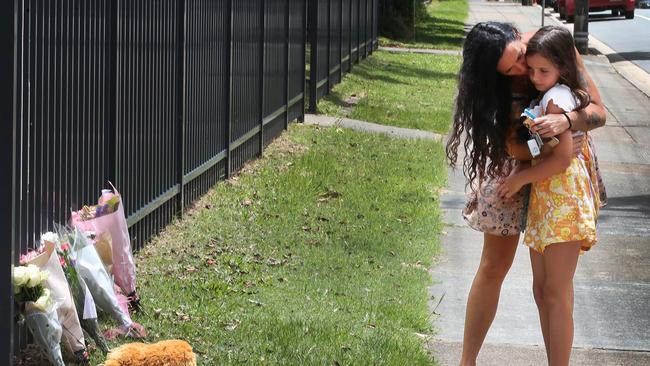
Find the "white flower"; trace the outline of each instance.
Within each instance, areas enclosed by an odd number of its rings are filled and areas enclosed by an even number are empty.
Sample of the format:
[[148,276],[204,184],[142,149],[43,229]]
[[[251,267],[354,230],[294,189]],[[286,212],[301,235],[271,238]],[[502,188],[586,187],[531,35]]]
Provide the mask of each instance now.
[[43,311],[46,311],[49,306],[51,303],[51,295],[50,290],[46,288],[42,296],[38,298],[34,305]]
[[40,269],[35,265],[31,264],[27,266],[27,274],[29,279],[28,280],[26,286],[30,288],[31,288],[35,287],[41,283],[43,279],[42,278]]
[[27,268],[23,266],[17,266],[19,267],[14,267],[13,272],[13,279],[14,285],[16,288],[20,287],[24,285],[28,282],[29,278],[29,276],[27,272]]
[[41,271],[40,274],[41,278],[40,282],[42,282],[46,281],[49,277],[49,272],[47,271]]
[[54,244],[58,244],[59,242],[58,235],[55,233],[51,232],[47,232],[41,235],[41,244],[44,245],[46,241]]

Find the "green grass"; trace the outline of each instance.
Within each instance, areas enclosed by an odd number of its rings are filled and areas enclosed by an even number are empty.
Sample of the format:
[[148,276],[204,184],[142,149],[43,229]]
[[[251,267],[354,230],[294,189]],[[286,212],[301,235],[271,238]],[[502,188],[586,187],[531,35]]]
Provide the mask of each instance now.
[[[378,51],[366,60],[353,68],[353,72],[345,76],[343,82],[335,86],[330,94],[321,101],[318,106],[319,113],[355,119],[387,125],[411,128],[443,133],[448,130],[452,116],[453,100],[456,89],[456,77],[460,62],[460,56],[436,55],[427,55],[408,53],[393,53]],[[353,105],[356,98],[358,103]]]
[[447,49],[460,50],[462,41],[464,36],[464,24],[468,11],[468,4],[467,0],[433,0],[427,7],[427,15],[420,19],[416,23],[415,38],[408,40],[395,40],[383,37],[380,37],[380,46],[386,46],[416,48]]
[[[432,359],[415,333],[431,333],[427,288],[431,281],[427,270],[437,250],[441,225],[437,191],[444,183],[443,150],[441,144],[422,140],[403,140],[337,128],[291,125],[290,129],[267,149],[265,157],[250,164],[237,178],[217,184],[183,219],[174,223],[137,255],[139,288],[147,312],[135,318],[151,333],[146,342],[178,338],[189,341],[199,356],[199,363],[207,365],[275,364],[280,365],[431,365]],[[93,351],[93,364],[103,361],[98,351]]]

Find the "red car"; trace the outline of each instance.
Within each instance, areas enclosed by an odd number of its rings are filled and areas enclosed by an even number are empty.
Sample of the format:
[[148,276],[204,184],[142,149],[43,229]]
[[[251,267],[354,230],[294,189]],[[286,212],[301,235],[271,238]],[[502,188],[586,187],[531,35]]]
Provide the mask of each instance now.
[[[626,19],[633,19],[635,10],[635,0],[589,0],[589,11],[600,11],[611,10],[613,16],[624,15]],[[575,0],[558,0],[557,5],[561,19],[566,19],[568,23],[572,23],[574,21],[575,13]]]

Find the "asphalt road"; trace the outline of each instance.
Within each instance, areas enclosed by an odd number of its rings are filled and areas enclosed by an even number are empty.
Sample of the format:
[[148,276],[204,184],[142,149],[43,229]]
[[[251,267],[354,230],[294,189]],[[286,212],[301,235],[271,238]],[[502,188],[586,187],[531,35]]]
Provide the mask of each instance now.
[[[625,19],[624,16],[612,17],[611,11],[595,12],[590,13],[588,29],[590,34],[594,36],[614,50],[622,57],[634,63],[650,74],[650,9],[636,9],[635,11],[635,18],[630,20]],[[558,13],[553,13],[556,17]]]

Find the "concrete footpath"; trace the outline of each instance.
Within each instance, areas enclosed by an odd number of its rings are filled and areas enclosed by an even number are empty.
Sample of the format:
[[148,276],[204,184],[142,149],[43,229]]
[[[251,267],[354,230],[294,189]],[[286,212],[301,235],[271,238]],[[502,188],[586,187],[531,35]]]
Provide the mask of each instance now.
[[[585,56],[585,64],[601,93],[608,112],[607,125],[592,132],[610,203],[600,214],[598,245],[581,257],[575,279],[575,345],[571,365],[650,365],[650,99],[643,91],[643,85],[650,85],[650,75],[634,73],[634,86],[609,62],[610,50],[600,48],[601,55]],[[434,324],[438,331],[429,345],[440,365],[457,365],[460,357],[467,294],[480,259],[482,244],[482,234],[469,229],[459,215],[465,201],[464,178],[461,172],[449,171],[449,187],[441,199],[447,225],[443,239],[443,254],[431,271],[435,284],[430,290],[432,310],[436,312]],[[504,283],[498,312],[478,361],[479,365],[542,365],[547,363],[531,288],[532,277],[527,249],[521,246],[511,270]],[[537,6],[523,7],[519,4],[470,0],[469,24],[489,20],[514,23],[521,31],[536,30],[541,25],[541,8]],[[556,18],[548,14],[545,24],[561,24]],[[600,47],[599,41],[592,39],[589,47]]]

